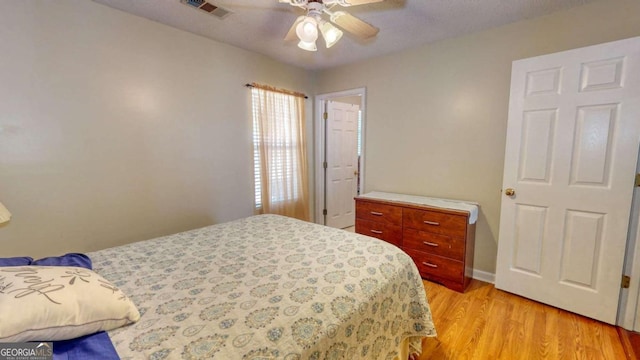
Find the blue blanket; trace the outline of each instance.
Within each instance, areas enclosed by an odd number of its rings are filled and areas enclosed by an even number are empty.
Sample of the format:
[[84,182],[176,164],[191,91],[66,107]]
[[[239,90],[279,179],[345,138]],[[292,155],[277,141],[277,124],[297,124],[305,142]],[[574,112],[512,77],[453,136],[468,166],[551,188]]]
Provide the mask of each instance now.
[[[73,339],[53,342],[53,360],[76,360],[95,359],[116,360],[120,359],[107,333],[105,331]],[[35,260],[29,257],[0,258],[0,266],[27,266],[31,265],[48,266],[72,266],[92,269],[92,264],[90,258],[83,254],[70,253],[59,257],[51,257]],[[41,341],[47,341],[45,338]]]

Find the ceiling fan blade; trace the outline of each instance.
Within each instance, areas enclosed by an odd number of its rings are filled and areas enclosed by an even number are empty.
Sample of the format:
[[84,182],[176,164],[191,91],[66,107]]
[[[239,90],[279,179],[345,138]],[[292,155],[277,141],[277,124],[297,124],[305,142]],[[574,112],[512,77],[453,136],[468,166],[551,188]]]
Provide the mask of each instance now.
[[354,16],[342,11],[338,11],[331,14],[331,21],[337,24],[338,26],[362,39],[368,39],[377,35],[379,31],[379,29],[373,26]]
[[376,3],[386,1],[384,0],[344,0],[339,3],[343,6],[354,6],[368,4],[372,3]]
[[296,32],[296,28],[299,23],[304,20],[305,16],[299,16],[295,21],[289,30],[287,34],[284,39],[285,41],[289,41],[298,40],[298,38]]

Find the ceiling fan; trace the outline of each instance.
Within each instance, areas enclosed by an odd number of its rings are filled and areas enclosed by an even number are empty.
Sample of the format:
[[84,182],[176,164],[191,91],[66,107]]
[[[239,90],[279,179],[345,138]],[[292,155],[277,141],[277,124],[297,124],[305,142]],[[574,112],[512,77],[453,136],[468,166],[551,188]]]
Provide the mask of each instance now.
[[[337,43],[343,35],[342,31],[332,24],[333,23],[337,25],[344,30],[363,40],[371,38],[377,35],[379,29],[344,11],[332,11],[333,7],[338,6],[347,7],[372,3],[377,3],[385,0],[279,0],[280,3],[284,3],[304,9],[306,14],[297,18],[285,37],[285,41],[299,40],[298,47],[308,51],[317,51],[316,41],[320,32],[325,41],[327,49]],[[322,18],[324,14],[328,15],[329,22]]]

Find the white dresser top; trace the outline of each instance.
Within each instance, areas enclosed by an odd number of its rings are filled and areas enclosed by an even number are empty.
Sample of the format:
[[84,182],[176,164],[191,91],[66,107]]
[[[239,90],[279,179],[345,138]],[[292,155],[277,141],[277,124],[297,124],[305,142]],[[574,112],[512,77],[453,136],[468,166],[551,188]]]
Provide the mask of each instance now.
[[359,196],[359,197],[390,201],[402,202],[447,209],[459,210],[468,212],[470,215],[468,220],[469,224],[473,224],[477,221],[478,213],[478,204],[474,202],[463,201],[429,197],[409,195],[393,193],[379,192],[370,192]]

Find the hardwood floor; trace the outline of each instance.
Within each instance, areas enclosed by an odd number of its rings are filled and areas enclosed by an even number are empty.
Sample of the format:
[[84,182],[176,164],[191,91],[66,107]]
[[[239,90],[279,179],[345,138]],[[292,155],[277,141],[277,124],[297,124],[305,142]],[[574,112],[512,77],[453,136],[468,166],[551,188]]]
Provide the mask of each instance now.
[[438,335],[437,339],[430,338],[423,341],[423,352],[418,360],[436,359],[441,360],[452,359],[510,359],[589,359],[622,360],[627,358],[616,329],[616,327],[495,289],[494,285],[473,279],[471,285],[464,294],[453,291],[434,283],[424,281]]
[[629,351],[631,354],[632,352],[635,359],[640,359],[640,334],[638,333],[631,333],[627,332],[627,336],[629,339],[629,344],[630,346]]
[[618,327],[617,329],[623,346],[626,352],[629,359],[640,359],[640,334],[634,332],[628,331],[622,328]]

